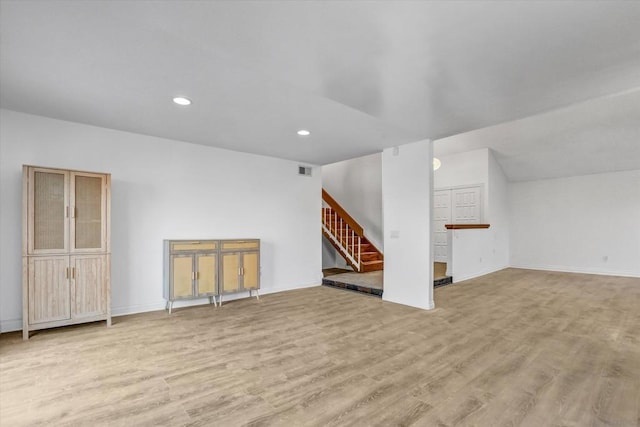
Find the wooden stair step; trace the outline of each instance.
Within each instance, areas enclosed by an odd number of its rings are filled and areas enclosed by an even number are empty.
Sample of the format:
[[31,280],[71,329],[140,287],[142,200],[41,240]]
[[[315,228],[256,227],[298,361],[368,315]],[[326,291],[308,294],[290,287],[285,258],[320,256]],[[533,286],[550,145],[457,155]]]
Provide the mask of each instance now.
[[366,262],[369,261],[381,261],[381,255],[377,252],[361,252],[360,255],[361,260]]
[[[359,245],[355,245],[357,238],[353,238],[352,229],[347,225],[347,221],[339,216],[335,215],[335,209],[328,207],[322,207],[322,220],[325,227],[328,231],[323,230],[323,234],[328,238],[331,243],[336,249],[356,271],[355,265],[353,265],[340,245],[349,245],[349,253],[354,248],[354,256],[360,255],[360,272],[383,270],[384,263],[382,254],[364,236],[360,236]],[[342,242],[337,244],[333,241],[330,235]]]
[[383,270],[384,265],[384,261],[380,260],[375,260],[377,261],[361,261],[361,272],[366,272]]

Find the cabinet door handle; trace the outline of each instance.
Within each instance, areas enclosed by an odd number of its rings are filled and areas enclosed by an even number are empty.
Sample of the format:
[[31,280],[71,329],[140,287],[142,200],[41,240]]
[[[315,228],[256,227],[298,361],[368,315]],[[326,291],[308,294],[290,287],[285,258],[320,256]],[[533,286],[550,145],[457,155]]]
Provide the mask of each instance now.
[[65,270],[65,278],[68,279],[69,277],[69,268],[68,266]]
[[74,266],[71,270],[71,278],[74,279],[75,279],[75,268]]
[[200,275],[199,277],[199,272],[196,272],[195,275],[196,280],[200,280],[199,279]]
[[196,279],[195,272],[192,272],[192,280],[195,280]]

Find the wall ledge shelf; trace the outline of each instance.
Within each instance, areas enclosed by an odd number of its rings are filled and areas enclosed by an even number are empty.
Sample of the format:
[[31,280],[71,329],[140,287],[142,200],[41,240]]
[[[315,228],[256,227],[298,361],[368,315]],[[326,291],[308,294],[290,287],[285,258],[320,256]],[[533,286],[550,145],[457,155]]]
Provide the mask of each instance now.
[[445,228],[449,230],[454,229],[454,230],[459,229],[485,229],[490,227],[490,224],[445,224]]

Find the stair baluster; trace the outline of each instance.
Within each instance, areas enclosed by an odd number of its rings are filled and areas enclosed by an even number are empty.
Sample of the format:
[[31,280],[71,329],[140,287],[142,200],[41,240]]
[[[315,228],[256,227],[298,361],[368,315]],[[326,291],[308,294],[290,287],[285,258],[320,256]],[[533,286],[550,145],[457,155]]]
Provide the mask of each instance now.
[[324,235],[352,267],[356,271],[360,272],[378,270],[383,269],[383,255],[368,241],[364,235],[364,229],[323,189],[322,227]]

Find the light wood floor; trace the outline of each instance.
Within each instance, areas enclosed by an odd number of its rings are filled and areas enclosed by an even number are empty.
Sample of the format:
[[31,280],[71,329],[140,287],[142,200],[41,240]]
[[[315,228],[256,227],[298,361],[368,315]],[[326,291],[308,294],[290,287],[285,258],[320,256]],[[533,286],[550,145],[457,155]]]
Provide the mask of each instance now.
[[436,309],[428,312],[381,301],[375,298],[325,287],[319,287],[230,302],[219,308],[204,306],[176,310],[173,315],[157,312],[117,318],[109,330],[101,323],[40,332],[24,343],[17,332],[0,336],[0,422],[1,426],[44,425],[96,426],[265,425],[298,426],[306,425],[529,426],[638,426],[640,419],[640,279],[565,274],[509,269],[485,277],[435,289]]
[[434,274],[434,280],[440,279],[446,277],[446,270],[447,264],[442,262],[435,262],[433,263],[434,267],[434,271],[433,276]]

